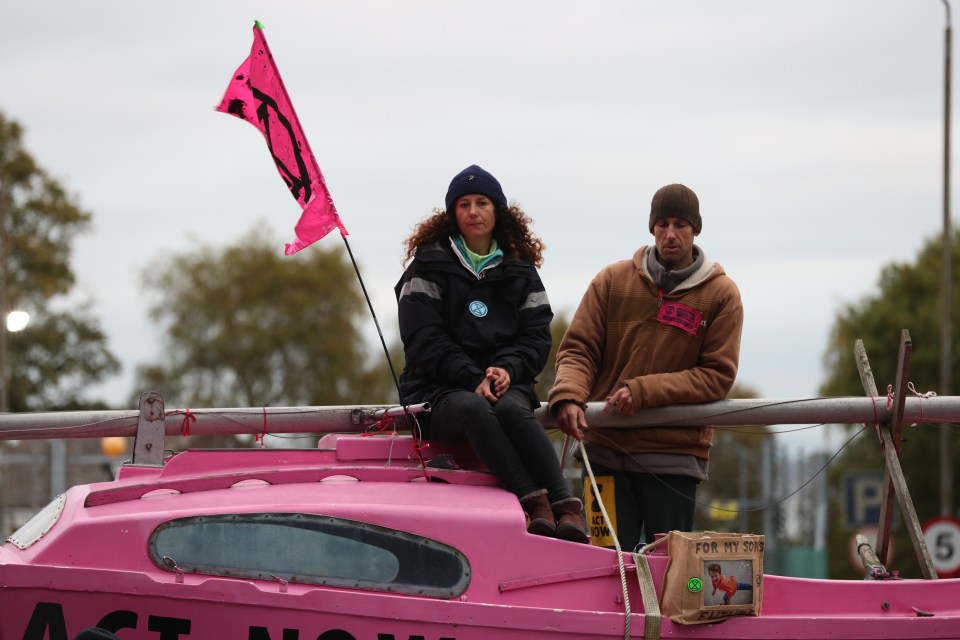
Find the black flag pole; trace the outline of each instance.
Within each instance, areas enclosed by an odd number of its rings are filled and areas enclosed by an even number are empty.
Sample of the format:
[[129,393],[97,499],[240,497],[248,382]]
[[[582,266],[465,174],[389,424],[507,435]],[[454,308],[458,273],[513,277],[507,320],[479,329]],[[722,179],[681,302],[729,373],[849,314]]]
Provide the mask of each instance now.
[[409,411],[400,391],[398,377],[374,308],[348,240],[346,234],[341,234],[362,291],[372,317],[397,391],[399,404],[403,410],[405,422],[414,440],[414,448],[422,470],[426,475],[426,464],[423,458],[420,443],[419,424],[415,415]]

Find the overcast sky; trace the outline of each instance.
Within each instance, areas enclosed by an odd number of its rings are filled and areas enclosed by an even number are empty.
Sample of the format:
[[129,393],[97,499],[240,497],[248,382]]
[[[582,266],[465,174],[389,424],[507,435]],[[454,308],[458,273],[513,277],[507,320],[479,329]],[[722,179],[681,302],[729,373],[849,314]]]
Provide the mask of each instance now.
[[[478,163],[499,178],[507,195],[526,210],[547,247],[542,275],[556,313],[572,313],[589,281],[601,267],[652,241],[646,226],[652,193],[663,184],[683,182],[699,194],[704,224],[698,243],[740,285],[746,317],[738,382],[772,399],[814,396],[825,376],[821,361],[837,310],[874,292],[882,265],[913,260],[923,244],[942,230],[943,95],[945,7],[941,0],[758,0],[642,2],[490,1],[264,2],[11,2],[3,6],[4,36],[0,41],[0,111],[25,126],[25,148],[94,215],[94,230],[76,242],[77,300],[91,298],[124,371],[91,393],[119,405],[132,394],[134,366],[162,359],[139,276],[156,258],[200,246],[229,244],[262,221],[276,234],[278,254],[291,239],[300,210],[275,171],[260,133],[248,124],[214,110],[234,70],[249,53],[253,21],[259,18],[342,219],[388,342],[397,336],[393,286],[401,272],[401,243],[413,224],[441,205],[449,179],[467,165]],[[866,345],[873,361],[897,358],[895,336],[889,345]],[[327,248],[343,244],[336,231],[316,245]],[[939,336],[913,335],[914,342],[939,341]]]

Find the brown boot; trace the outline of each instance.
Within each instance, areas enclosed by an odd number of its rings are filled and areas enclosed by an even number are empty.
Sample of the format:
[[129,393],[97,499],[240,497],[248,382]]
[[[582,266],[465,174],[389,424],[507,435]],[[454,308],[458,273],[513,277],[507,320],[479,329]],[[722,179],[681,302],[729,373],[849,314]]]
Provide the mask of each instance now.
[[520,504],[529,517],[527,531],[532,534],[551,537],[556,537],[557,531],[554,516],[546,494],[546,490],[543,489],[529,493],[520,499]]
[[581,514],[582,505],[579,499],[571,497],[559,501],[552,504],[552,511],[558,522],[556,530],[557,537],[564,540],[581,543],[588,543],[589,539],[584,532]]

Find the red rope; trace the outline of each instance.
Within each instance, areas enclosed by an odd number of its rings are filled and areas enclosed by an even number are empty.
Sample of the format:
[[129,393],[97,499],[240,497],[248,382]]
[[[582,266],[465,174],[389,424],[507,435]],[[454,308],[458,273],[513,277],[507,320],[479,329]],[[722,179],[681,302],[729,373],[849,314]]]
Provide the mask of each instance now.
[[428,483],[430,479],[422,452],[429,447],[429,443],[424,443],[421,437],[421,429],[416,414],[413,414],[405,412],[408,421],[412,420],[414,427],[410,429],[413,436],[413,445],[411,453],[408,459],[415,452],[424,478]]
[[[875,428],[876,435],[882,443],[882,437],[880,432],[880,428],[878,417],[878,410],[876,400],[872,395],[871,399],[873,406],[873,420],[872,424]],[[865,427],[869,425],[864,424]]]
[[374,430],[361,433],[361,437],[366,437],[381,434],[392,428],[395,423],[395,417],[384,414],[375,426]]
[[267,435],[267,412],[266,407],[263,407],[263,429],[261,433],[255,436],[255,442],[257,442],[261,445],[261,449],[265,447],[265,435]]
[[425,464],[422,457],[422,452],[429,448],[430,444],[428,443],[423,443],[420,440],[414,439],[412,447],[410,452],[407,457],[408,459],[412,458],[414,454],[416,454],[421,463],[421,467],[425,468]]
[[[423,458],[422,452],[429,447],[429,443],[424,443],[419,436],[419,424],[414,413],[404,413],[409,425],[411,420],[416,427],[410,429],[413,436],[413,446],[406,459],[410,459],[416,454],[418,460],[425,479],[430,480],[426,470],[426,463]],[[395,417],[385,414],[378,422],[373,430],[361,433],[361,437],[373,436],[387,432],[389,430],[396,431],[395,427],[396,421]]]
[[[182,436],[189,437],[190,435],[191,422],[196,422],[197,418],[188,408],[184,410],[184,417],[181,423],[180,431]],[[180,413],[177,411],[173,413]]]

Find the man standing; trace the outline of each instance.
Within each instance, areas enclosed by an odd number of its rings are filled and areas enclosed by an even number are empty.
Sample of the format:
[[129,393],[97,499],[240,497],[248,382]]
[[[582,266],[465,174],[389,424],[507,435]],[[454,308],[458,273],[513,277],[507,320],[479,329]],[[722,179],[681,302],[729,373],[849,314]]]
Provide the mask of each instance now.
[[[608,265],[592,280],[558,349],[555,386],[550,390],[549,407],[563,432],[583,442],[622,549],[633,549],[640,541],[641,529],[647,542],[653,542],[655,532],[692,529],[697,484],[706,478],[713,427],[660,427],[588,429],[584,411],[587,401],[607,401],[604,410],[629,415],[642,408],[683,403],[699,403],[724,399],[731,389],[737,373],[743,313],[739,290],[720,265],[710,260],[694,242],[702,227],[698,197],[682,184],[670,184],[654,193],[648,224],[656,245],[639,247],[631,259]],[[585,482],[585,504],[594,544],[613,547],[613,539],[603,528],[589,482]]]

